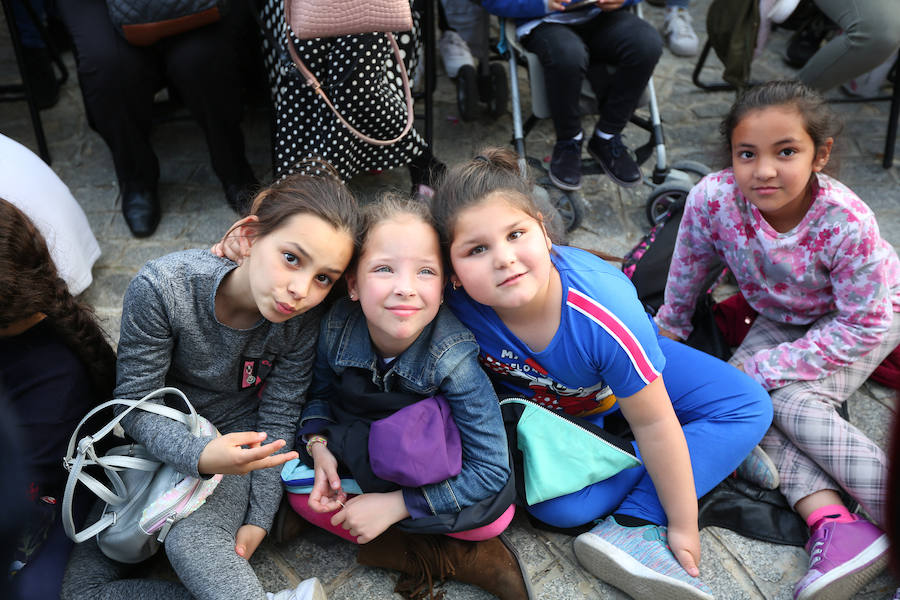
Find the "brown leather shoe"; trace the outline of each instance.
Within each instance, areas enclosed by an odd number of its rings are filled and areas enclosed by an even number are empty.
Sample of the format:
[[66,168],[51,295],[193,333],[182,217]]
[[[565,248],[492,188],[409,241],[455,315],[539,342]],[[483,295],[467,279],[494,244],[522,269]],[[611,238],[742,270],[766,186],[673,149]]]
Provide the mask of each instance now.
[[276,513],[270,533],[270,537],[274,542],[279,544],[290,540],[294,538],[301,532],[310,527],[309,523],[293,510],[288,501],[285,493]]
[[433,585],[447,578],[478,586],[502,600],[532,600],[533,596],[527,572],[512,544],[505,535],[478,542],[464,541],[442,535],[407,534],[395,528],[391,528],[373,541],[359,546],[358,560],[360,564],[397,570],[407,575],[398,581],[395,591],[406,598],[417,600],[427,597],[435,598]]

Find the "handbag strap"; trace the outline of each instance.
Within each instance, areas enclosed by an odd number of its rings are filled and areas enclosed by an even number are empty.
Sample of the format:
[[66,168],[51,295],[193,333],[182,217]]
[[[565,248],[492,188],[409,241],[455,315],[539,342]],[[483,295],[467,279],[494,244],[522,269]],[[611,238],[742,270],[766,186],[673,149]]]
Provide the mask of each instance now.
[[[318,94],[337,117],[343,126],[360,139],[368,143],[381,146],[394,144],[404,137],[412,127],[414,119],[413,101],[407,71],[398,45],[392,33],[386,32],[399,68],[405,97],[407,112],[407,122],[402,132],[395,138],[388,140],[381,140],[370,137],[359,131],[346,121],[330,100],[316,77],[306,66],[298,55],[291,38],[291,28],[287,27],[286,37],[288,51],[293,61],[305,79],[307,84]],[[290,0],[286,0],[284,9],[287,24],[291,24]]]
[[[95,523],[78,533],[75,528],[72,512],[72,506],[75,487],[79,481],[107,504],[117,505],[127,501],[128,490],[118,472],[125,469],[135,469],[154,472],[161,464],[160,460],[122,455],[107,455],[99,458],[93,444],[110,433],[126,415],[135,410],[141,410],[161,415],[186,425],[193,436],[200,434],[200,424],[198,414],[183,392],[174,387],[164,387],[151,392],[139,400],[114,399],[100,404],[88,413],[79,423],[71,437],[63,463],[68,473],[61,510],[64,530],[71,539],[79,544],[115,523],[115,513],[106,513]],[[78,437],[82,426],[94,415],[112,406],[123,406],[127,407],[92,436]],[[188,408],[189,414],[151,401],[166,395],[175,395],[180,397]],[[102,467],[113,488],[112,490],[91,475],[83,471],[84,467],[93,465]]]

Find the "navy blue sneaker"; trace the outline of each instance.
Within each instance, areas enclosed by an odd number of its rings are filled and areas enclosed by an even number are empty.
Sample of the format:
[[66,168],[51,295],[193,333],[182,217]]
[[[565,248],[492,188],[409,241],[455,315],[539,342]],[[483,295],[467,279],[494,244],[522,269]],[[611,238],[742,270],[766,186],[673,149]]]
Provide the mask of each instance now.
[[641,170],[630,154],[627,148],[622,141],[620,133],[608,140],[604,140],[595,134],[591,136],[588,146],[588,151],[591,156],[614,182],[623,187],[632,187],[641,182]]
[[580,189],[582,176],[581,170],[582,164],[581,157],[583,140],[572,139],[555,142],[549,169],[549,177],[553,184],[563,190],[572,191]]

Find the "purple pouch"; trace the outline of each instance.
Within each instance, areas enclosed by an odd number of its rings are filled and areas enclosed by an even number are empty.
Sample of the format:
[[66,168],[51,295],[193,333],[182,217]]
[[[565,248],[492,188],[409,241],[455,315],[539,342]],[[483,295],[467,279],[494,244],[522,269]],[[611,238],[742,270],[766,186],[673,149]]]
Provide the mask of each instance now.
[[377,477],[407,487],[417,487],[442,481],[461,473],[461,444],[459,432],[453,419],[449,405],[443,396],[437,395],[414,403],[399,410],[390,416],[371,423],[368,443],[369,459],[372,470]]

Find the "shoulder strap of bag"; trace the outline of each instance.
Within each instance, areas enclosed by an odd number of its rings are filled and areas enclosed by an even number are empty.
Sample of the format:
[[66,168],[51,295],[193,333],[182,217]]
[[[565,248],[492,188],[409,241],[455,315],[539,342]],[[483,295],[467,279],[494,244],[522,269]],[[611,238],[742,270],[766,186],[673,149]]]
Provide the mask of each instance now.
[[[286,27],[286,45],[293,61],[305,79],[307,84],[318,94],[337,117],[344,127],[363,141],[375,145],[390,145],[396,143],[406,135],[412,127],[414,119],[413,103],[407,71],[397,43],[392,33],[386,32],[391,44],[395,58],[399,67],[407,109],[407,122],[402,132],[395,138],[388,140],[379,140],[368,136],[359,131],[346,121],[333,105],[316,77],[305,65],[300,58],[293,44],[290,27]],[[291,23],[290,0],[286,0],[284,10],[287,23]]]
[[[139,400],[114,399],[98,405],[81,420],[72,435],[62,464],[69,473],[66,483],[61,510],[64,530],[71,539],[78,543],[89,539],[115,522],[115,514],[106,513],[99,521],[79,532],[76,532],[72,512],[74,489],[79,481],[107,504],[117,505],[127,501],[127,489],[118,471],[126,469],[153,471],[160,465],[160,461],[137,457],[113,455],[98,457],[93,444],[109,434],[128,413],[138,409],[162,415],[186,425],[193,436],[200,433],[200,423],[195,409],[182,392],[176,388],[166,387],[154,391]],[[80,428],[94,415],[112,406],[127,406],[96,433],[79,439]],[[179,396],[188,408],[189,414],[150,401],[169,394]],[[82,470],[91,465],[101,466],[112,485],[113,490]]]

